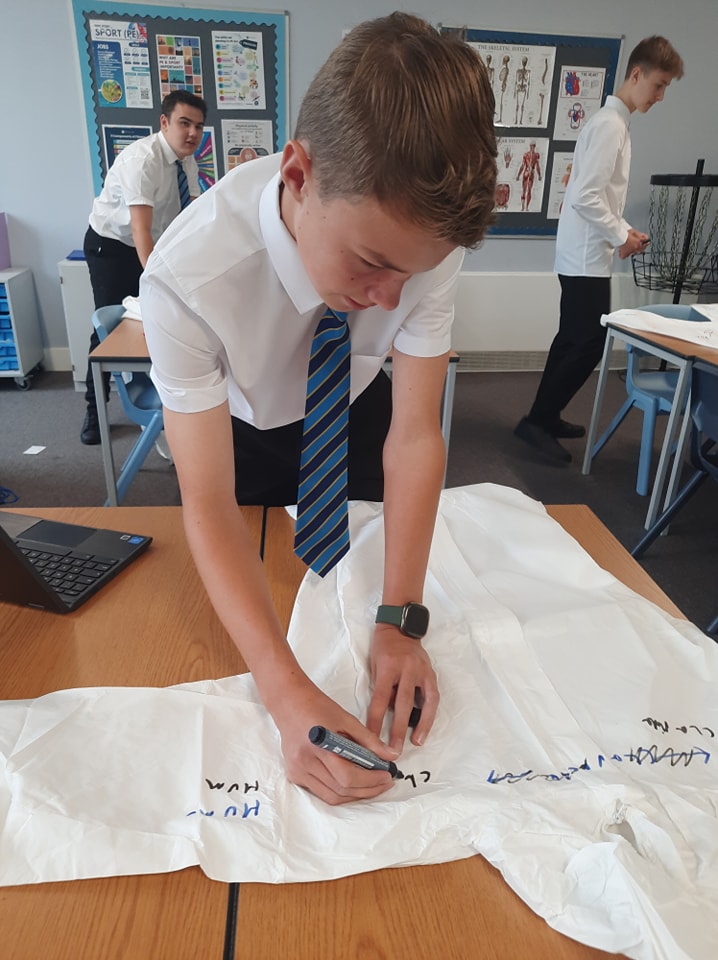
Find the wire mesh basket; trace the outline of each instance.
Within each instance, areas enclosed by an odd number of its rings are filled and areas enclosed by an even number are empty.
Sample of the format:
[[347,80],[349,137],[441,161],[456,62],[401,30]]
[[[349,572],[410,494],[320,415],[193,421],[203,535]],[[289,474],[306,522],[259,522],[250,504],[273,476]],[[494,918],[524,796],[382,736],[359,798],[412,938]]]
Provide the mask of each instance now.
[[703,160],[698,160],[696,175],[655,175],[651,177],[649,224],[650,247],[646,251],[631,256],[635,285],[653,290],[672,291],[678,298],[681,292],[697,293],[718,293],[718,190],[714,198],[714,188],[718,186],[718,176],[703,175]]

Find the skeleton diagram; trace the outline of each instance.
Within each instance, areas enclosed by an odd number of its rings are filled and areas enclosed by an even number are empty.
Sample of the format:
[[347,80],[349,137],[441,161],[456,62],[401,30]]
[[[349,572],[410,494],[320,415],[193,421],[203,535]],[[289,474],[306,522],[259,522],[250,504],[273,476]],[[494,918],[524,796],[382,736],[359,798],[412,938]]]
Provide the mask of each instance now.
[[529,146],[529,150],[523,154],[522,162],[516,177],[517,182],[522,176],[522,184],[521,207],[522,212],[528,211],[531,201],[534,178],[536,175],[541,182],[542,179],[540,165],[540,156],[535,149],[535,142],[531,142]]
[[488,52],[485,56],[485,63],[490,84],[493,90],[495,69],[492,64],[492,54]]
[[515,125],[523,125],[523,117],[526,100],[529,94],[531,79],[531,70],[527,66],[528,58],[525,56],[521,58],[521,67],[517,68],[515,76],[514,94],[515,104]]
[[538,121],[539,127],[542,123],[542,118],[545,95],[546,78],[548,70],[548,58],[544,58],[544,69],[541,78],[542,91],[539,93],[540,107]]
[[510,60],[510,55],[504,55],[502,58],[502,65],[499,71],[499,77],[501,93],[500,98],[499,113],[498,122],[501,123],[503,114],[503,101],[509,75],[509,69],[508,65]]

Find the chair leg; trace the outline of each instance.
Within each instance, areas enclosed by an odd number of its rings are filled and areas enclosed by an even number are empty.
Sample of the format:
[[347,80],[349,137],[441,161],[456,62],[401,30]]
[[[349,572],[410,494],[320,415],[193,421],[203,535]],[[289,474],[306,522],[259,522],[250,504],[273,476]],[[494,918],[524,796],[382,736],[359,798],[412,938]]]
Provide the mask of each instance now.
[[121,503],[132,481],[144,462],[148,454],[152,448],[163,427],[163,420],[161,410],[153,419],[142,431],[123,465],[116,483],[118,503]]
[[686,484],[676,497],[672,504],[661,514],[639,542],[631,551],[631,555],[635,558],[639,558],[670,522],[676,514],[698,489],[709,475],[705,472],[699,469]]
[[653,452],[653,445],[658,409],[657,403],[652,403],[644,412],[643,424],[639,456],[636,489],[639,495],[645,496],[649,493],[651,464]]
[[591,458],[595,457],[618,427],[625,417],[633,404],[633,400],[628,398],[610,423],[604,432],[594,445]]

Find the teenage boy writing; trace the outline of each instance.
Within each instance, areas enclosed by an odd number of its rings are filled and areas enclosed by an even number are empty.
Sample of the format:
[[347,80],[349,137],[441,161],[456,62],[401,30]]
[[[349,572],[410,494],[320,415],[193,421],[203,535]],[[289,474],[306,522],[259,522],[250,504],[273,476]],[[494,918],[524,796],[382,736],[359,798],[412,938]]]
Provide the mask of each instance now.
[[631,53],[624,81],[615,96],[608,96],[603,107],[586,125],[577,139],[572,168],[560,216],[556,244],[555,267],[561,287],[559,331],[553,341],[532,408],[515,429],[515,435],[558,464],[571,462],[571,454],[556,438],[580,438],[586,433],[584,427],[561,420],[561,413],[588,378],[603,354],[606,332],[599,319],[610,311],[610,282],[614,249],[622,260],[645,249],[649,236],[632,228],[622,216],[628,187],[631,155],[629,124],[633,112],[645,113],[656,103],[661,101],[672,79],[683,77],[683,61],[666,38],[655,36],[642,40]]
[[[425,21],[407,14],[396,14],[355,27],[316,75],[303,101],[294,136],[279,155],[252,161],[227,174],[164,234],[151,257],[141,283],[142,312],[155,381],[165,407],[165,428],[178,472],[189,544],[211,600],[255,678],[262,699],[278,727],[289,777],[331,804],[376,796],[392,786],[390,774],[365,770],[312,746],[306,734],[316,723],[349,737],[389,760],[399,756],[416,696],[424,709],[411,740],[423,743],[433,723],[439,697],[435,674],[422,642],[389,622],[378,622],[372,638],[370,662],[373,691],[366,727],[317,688],[301,670],[279,626],[261,563],[249,538],[236,503],[295,504],[310,350],[316,326],[328,307],[347,317],[351,338],[351,406],[349,416],[348,497],[384,501],[385,565],[382,603],[397,613],[410,603],[415,635],[423,632],[420,604],[445,462],[439,412],[448,359],[454,295],[465,248],[478,244],[491,217],[496,179],[493,98],[484,66],[469,45],[441,35]],[[393,706],[389,746],[378,737],[385,716]],[[393,345],[393,379],[389,382],[380,368]]]

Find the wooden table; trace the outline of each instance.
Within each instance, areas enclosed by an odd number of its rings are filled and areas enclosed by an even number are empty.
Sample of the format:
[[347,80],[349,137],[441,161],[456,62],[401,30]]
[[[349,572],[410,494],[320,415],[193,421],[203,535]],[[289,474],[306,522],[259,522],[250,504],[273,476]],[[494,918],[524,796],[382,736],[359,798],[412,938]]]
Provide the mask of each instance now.
[[[283,885],[230,884],[209,881],[197,866],[173,873],[0,888],[0,956],[15,960],[185,960],[351,960],[434,960],[438,957],[492,960],[597,960],[610,955],[583,946],[555,932],[520,900],[482,857],[444,864],[384,870],[334,881]],[[32,509],[39,516],[138,531],[155,537],[150,549],[77,612],[62,616],[0,603],[0,698],[33,698],[56,689],[88,685],[163,685],[242,673],[244,665],[209,604],[184,541],[180,507]],[[641,594],[678,616],[678,610],[586,506],[548,507],[549,512],[603,566]],[[269,509],[262,539],[262,507],[242,508],[259,548],[261,543],[277,609],[286,627],[304,567],[289,550],[294,526],[284,509]]]
[[[582,469],[584,476],[589,473],[598,429],[598,425],[614,342],[619,340],[669,363],[678,368],[678,378],[662,446],[645,522],[645,529],[649,528],[655,521],[661,509],[661,499],[666,483],[673,449],[679,439],[679,429],[683,423],[682,437],[690,419],[688,400],[692,364],[698,359],[712,365],[718,365],[718,351],[713,348],[647,331],[626,328],[614,323],[606,323],[607,335],[599,375],[592,414],[586,441],[586,446]],[[674,499],[679,478],[684,442],[678,442],[674,463],[664,500],[665,507]]]
[[[0,699],[36,698],[54,690],[83,686],[120,685],[161,686],[245,672],[246,666],[212,609],[185,544],[180,507],[142,508],[101,508],[31,509],[33,515],[150,534],[155,538],[149,549],[105,588],[73,614],[59,615],[0,603]],[[0,888],[0,956],[5,960],[95,960],[171,960],[222,957],[231,887],[208,879],[198,867],[173,873]],[[243,508],[259,548],[263,509]]]

